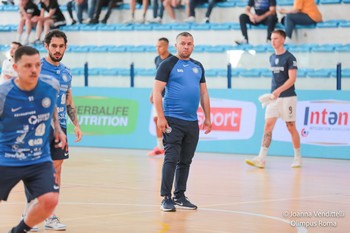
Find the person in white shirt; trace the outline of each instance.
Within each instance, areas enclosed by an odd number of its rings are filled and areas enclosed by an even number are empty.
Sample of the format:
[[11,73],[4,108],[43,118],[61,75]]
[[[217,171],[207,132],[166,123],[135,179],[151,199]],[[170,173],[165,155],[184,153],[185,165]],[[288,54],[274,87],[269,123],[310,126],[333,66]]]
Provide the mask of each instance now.
[[13,66],[14,60],[13,60],[15,52],[18,48],[22,46],[22,44],[18,42],[13,41],[11,44],[10,48],[9,53],[10,58],[7,59],[3,61],[1,72],[1,76],[0,83],[1,84],[6,81],[12,78],[17,77],[17,73],[14,71]]

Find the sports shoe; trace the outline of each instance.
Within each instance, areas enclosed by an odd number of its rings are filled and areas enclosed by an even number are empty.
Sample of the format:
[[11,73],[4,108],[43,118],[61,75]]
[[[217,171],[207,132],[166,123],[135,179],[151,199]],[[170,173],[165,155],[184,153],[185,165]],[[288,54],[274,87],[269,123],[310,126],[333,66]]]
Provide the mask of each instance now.
[[195,21],[195,17],[193,16],[188,17],[187,19],[183,20],[188,23],[194,23]]
[[128,24],[134,24],[135,22],[134,18],[129,18],[131,19],[126,20],[122,23],[126,24],[130,25]]
[[198,207],[192,203],[191,203],[187,197],[184,196],[179,198],[174,198],[174,202],[177,207],[180,208],[184,209],[193,210],[197,209]]
[[176,211],[176,209],[173,201],[170,196],[165,196],[161,203],[161,210],[165,212],[172,212]]
[[149,23],[160,24],[162,21],[163,20],[159,17],[155,17],[157,18],[154,18],[148,21]]
[[295,156],[292,165],[291,163],[291,168],[300,168],[302,165],[302,160],[300,156]]
[[47,230],[64,231],[66,230],[66,225],[62,224],[57,217],[58,216],[53,216],[45,220],[45,223],[44,228]]
[[203,23],[210,23],[210,19],[207,17],[205,17],[203,21]]
[[257,156],[258,157],[253,158],[252,160],[246,159],[245,162],[249,165],[254,166],[260,168],[264,168],[265,166],[265,160],[264,160]]
[[243,38],[245,39],[237,40],[234,42],[238,45],[241,45],[248,44],[248,43],[247,39]]
[[164,152],[164,148],[163,150],[158,148],[159,147],[155,147],[154,149],[147,154],[148,156],[163,155],[165,151]]

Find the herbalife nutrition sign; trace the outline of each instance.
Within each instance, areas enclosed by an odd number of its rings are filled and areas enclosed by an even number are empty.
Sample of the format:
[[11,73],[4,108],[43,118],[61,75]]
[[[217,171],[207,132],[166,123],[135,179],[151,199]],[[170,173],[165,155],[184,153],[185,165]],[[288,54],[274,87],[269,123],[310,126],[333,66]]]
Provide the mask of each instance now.
[[[138,105],[137,101],[126,99],[112,98],[97,96],[83,96],[79,97],[74,97],[74,101],[76,108],[79,121],[82,131],[87,135],[128,134],[132,133],[136,127],[138,112]],[[71,122],[68,120],[69,124],[68,129],[68,133],[74,133]]]

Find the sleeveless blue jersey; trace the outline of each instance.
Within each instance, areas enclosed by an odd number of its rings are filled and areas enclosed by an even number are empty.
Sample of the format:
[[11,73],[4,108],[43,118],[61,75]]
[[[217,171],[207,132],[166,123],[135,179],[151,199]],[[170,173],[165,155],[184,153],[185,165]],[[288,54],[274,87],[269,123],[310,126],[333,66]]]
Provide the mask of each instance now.
[[167,83],[165,89],[166,90],[163,102],[164,114],[165,116],[178,118],[183,120],[192,121],[197,121],[197,111],[199,106],[200,96],[200,83],[206,83],[204,69],[201,63],[193,59],[187,60],[180,60],[177,56],[172,56],[161,63],[157,71],[156,80],[162,81]]
[[[293,69],[297,69],[297,61],[295,57],[290,52],[286,50],[286,52],[280,55],[272,54],[270,57],[270,63],[272,71],[273,78],[272,79],[272,83],[271,92],[272,92],[284,84],[289,78],[288,70]],[[285,97],[296,96],[295,90],[295,86],[293,84],[291,87],[280,94],[280,97]]]
[[57,107],[60,124],[62,128],[67,128],[66,117],[66,96],[67,92],[71,87],[72,76],[70,70],[65,66],[61,62],[59,66],[55,66],[47,62],[45,58],[41,58],[42,67],[41,72],[41,76],[54,78],[59,81],[60,85],[60,89],[58,98],[57,99],[57,104],[56,102]]
[[49,137],[51,120],[56,103],[59,88],[59,84],[57,80],[43,77],[40,77],[36,88],[30,91],[23,91],[18,88],[13,79],[0,86],[0,166],[25,166],[44,162],[51,161],[50,150],[50,144]]

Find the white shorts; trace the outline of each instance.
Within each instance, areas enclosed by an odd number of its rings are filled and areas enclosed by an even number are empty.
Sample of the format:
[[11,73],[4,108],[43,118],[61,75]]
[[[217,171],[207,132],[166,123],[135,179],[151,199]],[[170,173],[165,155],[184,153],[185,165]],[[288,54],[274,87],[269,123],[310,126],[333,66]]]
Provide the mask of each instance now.
[[266,111],[265,114],[265,119],[272,118],[277,118],[279,117],[286,122],[289,122],[296,121],[296,114],[297,98],[296,96],[292,96],[290,97],[281,97],[279,98],[275,101],[267,105]]

